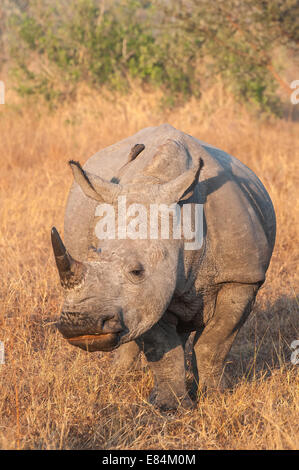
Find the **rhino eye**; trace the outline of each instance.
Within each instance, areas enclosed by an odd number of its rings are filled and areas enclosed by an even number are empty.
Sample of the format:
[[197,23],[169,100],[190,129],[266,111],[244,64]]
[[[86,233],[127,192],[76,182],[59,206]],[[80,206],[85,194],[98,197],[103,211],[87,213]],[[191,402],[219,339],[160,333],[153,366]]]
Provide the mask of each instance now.
[[135,283],[143,280],[145,276],[145,272],[144,267],[140,264],[129,269],[128,272],[130,280]]
[[144,270],[142,269],[133,269],[135,270],[131,270],[130,273],[133,275],[138,277],[143,276],[144,272]]

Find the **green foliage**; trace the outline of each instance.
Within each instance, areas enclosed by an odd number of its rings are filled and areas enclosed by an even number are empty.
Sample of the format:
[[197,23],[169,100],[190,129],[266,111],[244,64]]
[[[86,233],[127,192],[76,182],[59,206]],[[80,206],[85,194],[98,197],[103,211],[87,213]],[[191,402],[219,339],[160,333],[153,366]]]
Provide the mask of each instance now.
[[279,76],[273,65],[273,56],[278,46],[284,46],[298,52],[299,26],[298,20],[299,14],[299,4],[297,0],[216,0],[212,2],[208,0],[177,0],[173,10],[173,3],[164,7],[166,18],[170,15],[174,18],[172,27],[183,32],[185,39],[189,44],[191,50],[197,51],[197,55],[205,60],[209,58],[208,65],[203,76],[203,81],[211,74],[220,75],[239,100],[251,104],[262,111],[279,113],[279,101],[276,91],[279,86],[289,88]]
[[[78,82],[85,82],[95,88],[104,85],[123,92],[127,92],[135,81],[161,87],[165,92],[164,103],[176,103],[180,98],[192,95],[200,96],[202,81],[211,81],[215,75],[220,75],[237,98],[267,112],[277,112],[279,108],[276,89],[279,84],[278,74],[273,69],[272,58],[275,47],[282,45],[297,51],[299,36],[297,19],[299,15],[298,0],[214,0],[170,0],[112,0],[107,3],[100,0],[32,0],[23,2],[22,8],[10,15],[9,24],[10,57],[14,64],[14,73],[20,94],[40,94],[50,101],[75,95]],[[15,4],[17,0],[5,0]]]
[[[83,81],[98,87],[105,84],[114,89],[124,91],[128,90],[132,79],[137,78],[142,82],[165,87],[171,94],[191,94],[191,62],[182,61],[177,57],[173,46],[169,44],[169,38],[162,38],[153,28],[154,18],[157,14],[155,7],[151,3],[140,0],[134,0],[119,2],[105,10],[100,8],[100,3],[96,0],[71,0],[66,3],[55,1],[50,2],[33,0],[25,11],[12,17],[10,22],[11,38],[11,56],[15,62],[14,72],[18,82],[19,93],[42,94],[48,99],[71,95],[75,92],[77,83]],[[171,57],[168,56],[170,46],[173,50]]]

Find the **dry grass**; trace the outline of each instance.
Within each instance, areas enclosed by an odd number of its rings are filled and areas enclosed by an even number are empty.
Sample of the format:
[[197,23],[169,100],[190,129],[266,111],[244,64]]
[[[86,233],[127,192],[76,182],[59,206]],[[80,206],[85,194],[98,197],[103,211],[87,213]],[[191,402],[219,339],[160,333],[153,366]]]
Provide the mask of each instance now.
[[[6,363],[0,366],[0,448],[7,449],[293,449],[299,448],[299,394],[298,367],[290,363],[290,342],[299,338],[297,289],[298,241],[298,166],[299,124],[282,121],[268,123],[256,121],[231,101],[218,85],[199,103],[191,100],[183,109],[167,112],[158,110],[159,94],[146,94],[137,89],[133,95],[117,100],[83,93],[79,101],[61,108],[54,113],[48,113],[42,105],[10,105],[9,93],[6,105],[0,108],[1,199],[0,266],[1,285],[0,338],[5,343]],[[114,374],[109,353],[88,354],[65,343],[52,326],[45,323],[58,313],[62,299],[50,245],[50,227],[55,224],[61,231],[66,197],[72,178],[66,162],[70,157],[83,162],[94,152],[145,127],[162,123],[169,122],[178,128],[226,150],[239,158],[259,175],[272,197],[277,213],[278,231],[276,247],[266,283],[260,293],[253,313],[241,332],[228,358],[227,373],[232,377],[233,389],[222,394],[212,394],[201,397],[196,411],[161,414],[145,402],[153,381],[147,368],[117,378]]]

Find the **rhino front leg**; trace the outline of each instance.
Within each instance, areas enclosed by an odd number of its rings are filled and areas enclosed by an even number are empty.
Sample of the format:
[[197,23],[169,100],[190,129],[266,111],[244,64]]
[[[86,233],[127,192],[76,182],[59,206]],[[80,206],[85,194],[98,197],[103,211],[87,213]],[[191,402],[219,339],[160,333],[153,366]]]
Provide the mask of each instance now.
[[135,368],[140,353],[140,349],[138,345],[133,340],[120,346],[113,354],[113,364],[116,374],[127,372]]
[[197,371],[195,371],[195,382],[193,390],[199,388],[197,386],[211,388],[225,387],[225,380],[223,374],[224,361],[228,353],[239,330],[246,320],[252,309],[259,286],[259,285],[226,284],[222,287],[218,293],[216,302],[216,306],[214,315],[203,331],[195,345]]
[[176,326],[162,319],[147,332],[140,337],[137,341],[143,351],[154,376],[154,387],[150,395],[149,402],[163,410],[176,409],[181,405],[185,408],[189,408],[194,405],[188,394],[186,389],[185,376],[185,370],[184,349],[180,338],[176,330]]

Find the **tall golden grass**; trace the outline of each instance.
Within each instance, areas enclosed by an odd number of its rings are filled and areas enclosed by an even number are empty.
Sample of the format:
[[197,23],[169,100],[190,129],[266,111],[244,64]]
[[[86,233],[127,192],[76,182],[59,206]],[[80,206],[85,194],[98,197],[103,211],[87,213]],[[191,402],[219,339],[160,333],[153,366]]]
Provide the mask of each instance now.
[[[290,362],[290,343],[298,338],[298,228],[299,123],[278,120],[264,122],[251,116],[233,102],[218,84],[199,101],[191,100],[179,109],[166,111],[159,108],[161,95],[136,89],[130,96],[116,97],[107,93],[100,96],[84,89],[77,101],[61,106],[50,113],[43,104],[19,104],[8,94],[5,105],[0,107],[1,200],[0,267],[1,284],[0,297],[0,339],[5,345],[5,364],[0,365],[0,448],[8,449],[299,449],[299,395],[298,366]],[[110,353],[87,353],[66,344],[51,323],[59,311],[62,299],[50,244],[50,229],[53,224],[62,231],[65,202],[72,178],[66,162],[69,158],[84,161],[96,151],[147,126],[167,122],[236,156],[256,172],[268,189],[276,210],[278,230],[276,245],[266,283],[260,291],[254,311],[240,333],[228,357],[226,370],[233,387],[223,393],[200,396],[196,410],[189,412],[161,413],[146,402],[153,377],[143,361],[139,370],[119,376],[113,372]]]

